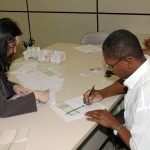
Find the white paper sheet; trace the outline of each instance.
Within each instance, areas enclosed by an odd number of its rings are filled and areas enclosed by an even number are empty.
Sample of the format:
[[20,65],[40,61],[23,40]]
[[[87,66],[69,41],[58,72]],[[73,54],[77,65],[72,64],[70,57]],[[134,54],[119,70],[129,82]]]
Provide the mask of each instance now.
[[[87,105],[83,104],[83,96],[80,96],[75,98],[62,102],[64,101],[59,101],[54,105],[50,105],[50,106],[52,109],[54,111],[63,119],[67,122],[69,122],[85,117],[84,113],[85,114],[88,111],[99,109],[106,109],[108,108],[100,103],[100,102],[92,104],[93,105]],[[67,114],[66,113],[76,108],[81,107],[79,106],[84,106],[79,109],[74,111]]]
[[29,128],[20,128],[18,129],[12,129],[4,130],[0,130],[0,150],[24,150],[25,148],[25,147],[27,140],[29,132]]
[[38,71],[30,72],[26,74],[16,75],[16,76],[20,82],[21,82],[24,87],[31,89],[34,91],[37,90],[41,91],[45,91],[51,88],[56,89],[54,90],[59,91],[61,88],[63,84],[64,79],[63,78],[59,78],[57,77],[61,74],[57,74],[57,73],[52,71],[52,70],[47,71],[47,69],[42,69],[44,70]]
[[49,77],[52,77],[50,78],[54,77],[58,77],[62,75],[62,74],[53,68],[52,67],[44,68],[46,67],[42,68],[39,68],[38,71],[40,71],[45,74]]
[[38,62],[35,62],[31,63],[13,63],[11,66],[9,72],[8,70],[8,74],[21,74],[26,73],[31,71],[35,71],[37,68]]
[[101,73],[100,72],[101,68],[99,67],[94,67],[96,68],[91,68],[80,74],[81,76],[85,77],[89,77],[95,74]]
[[74,47],[75,49],[80,51],[84,53],[88,53],[88,54],[102,51],[102,49],[97,47],[93,45],[82,45],[84,46]]

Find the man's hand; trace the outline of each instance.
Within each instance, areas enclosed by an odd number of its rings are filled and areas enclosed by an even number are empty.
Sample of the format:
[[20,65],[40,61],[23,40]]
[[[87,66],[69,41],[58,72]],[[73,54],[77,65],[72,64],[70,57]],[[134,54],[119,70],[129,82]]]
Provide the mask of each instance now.
[[84,93],[83,97],[85,97],[83,99],[84,103],[88,104],[89,105],[96,102],[101,101],[103,98],[101,90],[94,90],[90,96],[89,95],[91,90],[88,90],[88,91]]
[[90,111],[85,114],[88,118],[87,119],[87,120],[96,122],[101,125],[105,127],[113,129],[117,127],[117,126],[121,124],[109,111],[105,110],[93,110],[95,111]]

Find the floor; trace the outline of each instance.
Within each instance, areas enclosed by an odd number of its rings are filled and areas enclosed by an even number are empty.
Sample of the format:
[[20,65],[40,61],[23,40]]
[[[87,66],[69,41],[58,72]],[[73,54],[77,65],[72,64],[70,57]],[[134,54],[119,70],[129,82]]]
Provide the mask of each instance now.
[[98,150],[127,150],[129,149],[123,148],[117,148],[115,149],[114,145],[110,142],[106,142],[108,143],[101,149]]
[[103,149],[104,150],[115,150],[113,144],[110,142],[108,142]]

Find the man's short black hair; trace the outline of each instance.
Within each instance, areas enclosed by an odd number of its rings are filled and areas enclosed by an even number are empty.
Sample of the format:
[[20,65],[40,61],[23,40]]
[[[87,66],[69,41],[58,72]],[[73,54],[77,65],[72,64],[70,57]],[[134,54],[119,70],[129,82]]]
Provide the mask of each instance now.
[[121,29],[113,32],[107,37],[103,44],[103,46],[102,48],[104,53],[105,53],[114,59],[120,59],[124,57],[130,56],[134,57],[138,59],[142,58],[144,54],[143,55],[143,51],[137,38],[134,34],[127,30]]

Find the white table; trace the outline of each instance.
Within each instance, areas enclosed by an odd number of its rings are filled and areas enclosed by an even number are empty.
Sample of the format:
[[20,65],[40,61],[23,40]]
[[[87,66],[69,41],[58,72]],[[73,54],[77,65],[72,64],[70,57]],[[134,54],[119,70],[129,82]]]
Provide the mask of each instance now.
[[[87,137],[95,128],[97,125],[96,123],[87,121],[85,118],[81,119],[68,123],[67,123],[54,112],[50,108],[50,107],[46,105],[40,108],[39,108],[38,112],[26,114],[8,118],[0,118],[0,129],[11,129],[16,128],[29,127],[30,131],[28,137],[26,148],[25,150],[52,150],[50,149],[57,150],[73,150],[77,148]],[[101,52],[92,54],[85,54],[81,52],[74,49],[74,47],[80,45],[72,44],[58,43],[53,45],[46,48],[47,49],[51,49],[56,50],[65,51],[67,59],[63,64],[58,65],[60,64],[41,63],[41,65],[54,67],[58,71],[62,73],[64,78],[64,83],[61,91],[56,94],[56,100],[62,100],[62,101],[82,95],[85,91],[89,89],[95,84],[95,89],[103,88],[113,83],[117,79],[116,77],[108,78],[104,77],[105,70],[98,74],[85,78],[80,76],[80,72],[81,73],[91,68],[100,66],[100,67],[104,68],[104,61]],[[108,100],[101,102],[105,105],[111,109],[118,103],[122,96],[117,96],[111,100]],[[17,81],[15,77],[11,75],[10,80],[14,80]],[[23,58],[21,58],[16,61],[23,61]],[[30,59],[26,61],[32,62],[34,60]]]

